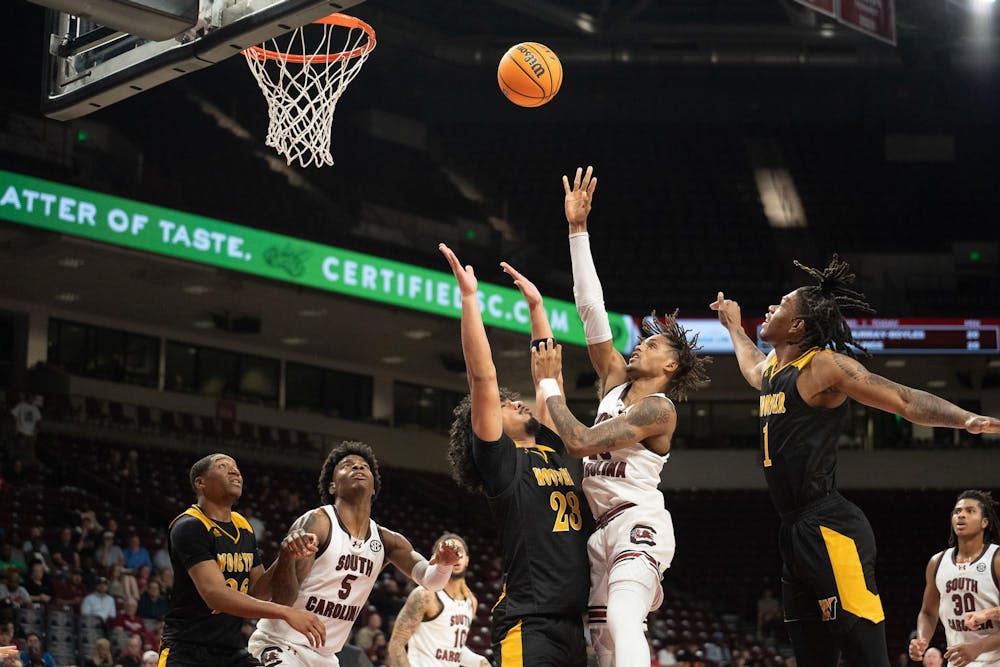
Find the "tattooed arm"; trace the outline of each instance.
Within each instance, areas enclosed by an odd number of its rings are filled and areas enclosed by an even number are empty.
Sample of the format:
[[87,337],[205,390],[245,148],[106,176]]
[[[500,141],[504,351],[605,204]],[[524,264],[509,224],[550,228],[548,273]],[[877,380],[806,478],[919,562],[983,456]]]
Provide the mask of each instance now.
[[410,667],[406,647],[407,643],[425,618],[433,617],[438,611],[439,602],[437,596],[422,587],[417,587],[410,594],[404,606],[395,620],[391,637],[388,646],[388,653],[392,667]]
[[927,392],[901,385],[869,371],[861,364],[848,356],[836,353],[815,355],[812,364],[822,387],[838,391],[863,404],[896,414],[916,424],[941,427],[963,428],[972,433],[1000,433],[1000,420],[972,413]]
[[670,440],[676,424],[676,414],[673,404],[667,398],[651,396],[643,398],[626,414],[600,423],[589,428],[577,420],[568,408],[564,396],[548,396],[546,403],[553,420],[570,456],[581,458],[622,448],[655,437],[657,445],[651,448],[659,454],[666,454],[670,447]]

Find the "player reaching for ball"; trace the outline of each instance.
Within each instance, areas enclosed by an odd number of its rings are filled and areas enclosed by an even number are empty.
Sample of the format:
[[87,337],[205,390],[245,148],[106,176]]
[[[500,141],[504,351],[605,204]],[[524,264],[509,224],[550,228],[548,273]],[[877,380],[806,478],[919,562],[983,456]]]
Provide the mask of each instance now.
[[560,348],[550,345],[533,353],[533,374],[569,455],[584,459],[583,489],[597,526],[588,543],[591,577],[589,619],[592,641],[601,667],[649,664],[649,649],[642,630],[645,617],[662,603],[661,577],[674,556],[675,543],[672,520],[658,488],[677,420],[673,400],[685,400],[687,393],[708,383],[707,367],[711,359],[698,356],[697,336],[692,336],[669,315],[662,324],[654,315],[643,320],[643,337],[627,361],[614,347],[602,290],[591,255],[587,222],[597,181],[590,166],[585,173],[578,169],[571,189],[568,179],[563,177],[576,304],[584,326],[591,361],[598,374],[603,395],[594,426],[587,428],[572,416],[554,378],[561,374]]
[[799,665],[835,667],[842,651],[849,665],[888,666],[883,607],[875,583],[876,546],[871,526],[860,509],[840,495],[836,488],[837,442],[850,412],[850,399],[898,415],[916,424],[967,429],[971,433],[1000,432],[1000,420],[973,414],[929,393],[907,387],[872,373],[855,359],[856,343],[841,310],[848,308],[873,313],[863,294],[853,287],[855,277],[848,264],[836,257],[822,271],[795,263],[816,282],[792,291],[768,309],[759,336],[775,348],[766,356],[744,332],[739,305],[719,292],[711,306],[731,336],[741,372],[749,384],[760,390],[761,463],[772,500],[782,519],[779,544],[783,562],[782,586],[786,625]]

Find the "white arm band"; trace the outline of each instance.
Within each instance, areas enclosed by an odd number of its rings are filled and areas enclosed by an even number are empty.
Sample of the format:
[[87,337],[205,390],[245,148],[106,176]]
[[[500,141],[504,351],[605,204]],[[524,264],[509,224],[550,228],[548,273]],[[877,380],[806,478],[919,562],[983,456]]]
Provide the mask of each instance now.
[[[453,566],[430,565],[426,559],[420,557],[412,571],[411,576],[414,581],[433,593],[444,588],[449,581],[453,570]],[[415,551],[413,555],[420,556]]]
[[604,303],[603,290],[597,274],[591,252],[588,233],[582,232],[569,235],[570,251],[574,284],[575,303],[583,324],[587,343],[594,344],[612,340],[612,333]]
[[461,649],[459,665],[462,667],[480,667],[485,658],[477,654],[466,646]]
[[558,381],[554,378],[545,378],[539,381],[538,386],[544,400],[547,400],[549,397],[562,395],[559,387]]

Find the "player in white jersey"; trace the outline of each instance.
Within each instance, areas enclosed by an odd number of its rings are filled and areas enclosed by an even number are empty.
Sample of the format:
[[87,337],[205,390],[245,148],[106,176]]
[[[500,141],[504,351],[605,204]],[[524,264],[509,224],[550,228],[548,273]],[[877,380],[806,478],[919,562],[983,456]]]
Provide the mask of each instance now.
[[445,533],[435,542],[435,546],[448,539],[461,543],[460,560],[451,573],[451,579],[444,589],[435,593],[421,587],[414,588],[396,619],[389,643],[389,658],[393,667],[439,667],[444,666],[489,667],[489,663],[465,645],[477,608],[477,601],[465,581],[469,560],[467,544],[461,537],[453,533]]
[[[939,619],[943,625],[948,646],[944,658],[954,667],[975,667],[1000,666],[1000,624],[981,612],[1000,606],[1000,528],[995,502],[988,492],[969,490],[960,493],[951,515],[951,532],[948,549],[933,556],[928,563],[922,608],[917,618],[917,633],[909,647],[910,658],[921,661]],[[976,619],[976,623],[967,623],[966,618]]]
[[591,570],[589,618],[592,639],[601,667],[628,667],[649,662],[648,647],[642,630],[646,615],[662,603],[661,579],[674,554],[675,544],[671,518],[658,487],[662,468],[668,457],[677,416],[672,400],[683,400],[688,392],[707,383],[707,358],[698,357],[697,335],[691,338],[672,315],[662,324],[654,315],[643,320],[643,337],[627,361],[614,347],[601,287],[590,251],[587,221],[596,184],[591,166],[584,173],[578,168],[572,188],[564,175],[565,211],[568,222],[576,304],[584,326],[590,357],[604,393],[596,422],[589,429],[572,416],[554,379],[561,373],[561,350],[551,345],[533,352],[533,372],[557,430],[571,456],[584,458],[583,489],[598,526],[588,542]]
[[272,598],[281,604],[314,612],[326,626],[326,644],[321,647],[309,647],[286,622],[262,619],[250,639],[248,649],[266,667],[337,667],[336,653],[341,650],[359,613],[363,609],[386,559],[428,590],[438,591],[446,585],[459,558],[459,543],[447,539],[438,546],[430,562],[414,550],[406,537],[378,525],[371,519],[371,505],[381,486],[377,462],[370,447],[362,443],[346,441],[330,451],[319,476],[319,495],[323,505],[306,513],[292,525],[289,534],[298,559],[295,568],[284,570],[280,579],[276,576],[272,582]]

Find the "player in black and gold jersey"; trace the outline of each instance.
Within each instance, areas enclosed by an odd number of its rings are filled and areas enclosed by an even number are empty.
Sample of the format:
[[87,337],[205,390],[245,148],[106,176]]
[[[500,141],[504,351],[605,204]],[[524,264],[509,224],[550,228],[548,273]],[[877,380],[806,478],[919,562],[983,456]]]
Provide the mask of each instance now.
[[[439,247],[453,269],[462,297],[461,337],[471,394],[456,408],[450,436],[449,455],[454,479],[464,488],[485,495],[498,528],[504,563],[504,589],[493,611],[493,646],[495,663],[500,667],[581,667],[587,664],[582,616],[586,609],[590,582],[586,547],[591,515],[585,510],[582,495],[570,471],[562,441],[552,429],[544,401],[538,400],[537,420],[514,393],[500,387],[477,300],[477,280],[471,267],[462,267],[454,253],[443,244]],[[504,270],[513,278],[528,305],[533,339],[551,339],[552,334],[537,287],[504,263]]]
[[760,390],[761,460],[771,498],[782,519],[779,547],[783,558],[782,581],[786,623],[799,666],[837,666],[841,651],[850,665],[888,666],[883,611],[874,576],[876,548],[871,526],[862,512],[836,492],[837,438],[843,431],[851,399],[901,416],[916,424],[967,429],[971,433],[1000,432],[1000,420],[973,414],[929,393],[903,386],[872,373],[854,358],[857,346],[841,311],[847,308],[873,313],[863,294],[852,288],[855,277],[848,264],[835,256],[823,271],[796,264],[816,280],[817,284],[795,289],[769,308],[759,337],[775,347],[766,357],[743,331],[739,306],[719,292],[712,306],[731,335],[741,372],[750,384]]
[[284,568],[292,568],[295,558],[307,555],[302,544],[291,538],[284,539],[278,559],[265,572],[252,528],[246,519],[231,509],[242,493],[243,479],[234,459],[224,454],[212,454],[201,459],[191,467],[190,480],[198,501],[170,523],[168,540],[169,552],[175,576],[174,589],[164,627],[158,667],[251,667],[260,663],[246,651],[246,640],[240,632],[242,618],[280,618],[307,636],[311,644],[320,645],[325,641],[325,630],[321,621],[312,613],[269,602],[272,579]]

